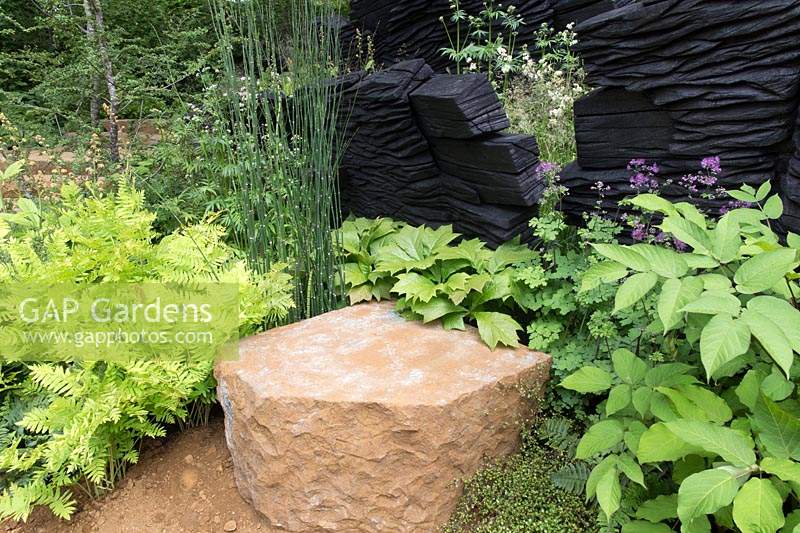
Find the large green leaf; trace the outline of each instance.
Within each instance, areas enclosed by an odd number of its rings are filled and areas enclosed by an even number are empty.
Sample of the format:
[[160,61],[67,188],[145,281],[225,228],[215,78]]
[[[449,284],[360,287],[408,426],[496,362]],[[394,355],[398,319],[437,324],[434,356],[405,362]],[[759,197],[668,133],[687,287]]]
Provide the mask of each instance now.
[[729,293],[722,291],[704,291],[700,297],[684,306],[680,311],[684,312],[715,315],[724,313],[733,316],[739,316],[741,308],[741,303],[737,297]]
[[771,455],[777,458],[800,460],[800,419],[784,410],[777,404],[764,395],[760,394],[754,409],[752,420],[761,441]]
[[604,477],[609,470],[616,470],[617,459],[617,455],[608,455],[595,466],[590,473],[585,485],[586,494],[586,498],[590,499],[596,496],[596,489],[600,479]]
[[646,489],[643,472],[640,466],[633,457],[627,454],[618,455],[617,467],[627,478],[633,482],[638,484]]
[[637,452],[637,457],[640,463],[651,463],[667,461],[673,462],[691,454],[697,453],[703,451],[698,447],[688,444],[668,429],[665,423],[659,423],[652,424],[641,437],[639,441],[639,446]]
[[701,359],[708,379],[721,367],[747,351],[750,345],[750,330],[743,321],[733,319],[730,315],[720,314],[713,317],[703,329],[700,340]]
[[627,279],[618,290],[615,299],[614,313],[632,306],[638,302],[650,292],[658,281],[658,275],[653,272],[645,272],[636,274]]
[[579,442],[576,452],[576,458],[581,459],[587,459],[600,452],[605,451],[622,442],[624,434],[624,427],[621,421],[611,419],[607,419],[596,423],[588,429]]
[[612,388],[606,401],[606,415],[610,416],[624,409],[630,405],[632,392],[630,385],[623,383]]
[[718,426],[713,423],[682,419],[665,423],[668,429],[682,440],[707,452],[713,453],[719,456],[724,460],[738,466],[744,467],[753,465],[756,461],[752,443],[739,432],[729,428]]
[[641,208],[647,211],[655,212],[659,212],[663,214],[671,214],[676,212],[676,210],[672,203],[664,198],[656,194],[640,194],[633,198],[626,200],[627,203]]
[[598,481],[596,491],[597,501],[608,519],[619,509],[621,501],[621,489],[618,472],[615,468],[610,468]]
[[670,518],[677,518],[677,494],[671,494],[669,495],[663,495],[647,501],[638,506],[635,517],[657,523]]
[[627,349],[617,349],[612,354],[612,360],[615,373],[627,384],[634,385],[643,381],[648,370],[647,364],[641,359],[637,357]]
[[765,479],[753,478],[745,483],[735,498],[733,504],[733,518],[736,524],[743,533],[774,533],[784,525],[785,521],[783,510],[783,499],[770,481]]
[[678,515],[683,523],[688,523],[698,517],[712,513],[732,503],[744,479],[746,474],[730,468],[716,468],[694,474],[686,478],[681,484],[678,494]]
[[782,299],[770,296],[758,296],[747,302],[747,308],[760,313],[771,320],[783,333],[796,353],[800,353],[800,310],[796,309],[788,302]]
[[787,273],[793,270],[797,262],[797,251],[792,249],[780,249],[763,253],[750,258],[739,267],[734,276],[738,291],[745,294],[752,294],[765,291],[775,286],[784,279]]
[[518,237],[512,241],[504,243],[495,250],[490,259],[487,265],[488,272],[495,272],[505,267],[513,264],[526,262],[535,258],[539,255],[527,245],[520,244]]
[[686,305],[700,297],[703,290],[703,281],[697,277],[688,277],[681,279],[669,279],[664,282],[659,298],[657,306],[658,314],[664,328],[665,333],[677,326],[680,322],[683,315],[680,310]]
[[487,345],[492,349],[501,344],[512,347],[518,346],[518,332],[523,329],[516,321],[507,314],[495,312],[475,312],[473,315],[477,323],[480,336]]
[[800,464],[791,460],[772,457],[765,457],[762,461],[760,466],[762,470],[779,478],[784,481],[800,484]]
[[580,369],[564,379],[559,386],[585,394],[588,393],[597,393],[607,390],[611,387],[612,377],[607,371],[596,367],[587,366]]
[[732,412],[725,400],[706,387],[691,385],[677,385],[673,387],[656,387],[657,391],[668,397],[675,410],[681,417],[693,420],[723,423],[731,419]]
[[636,251],[630,247],[616,244],[592,244],[591,246],[601,255],[615,262],[620,263],[633,270],[644,272],[651,270],[649,262]]
[[411,310],[423,317],[423,323],[427,323],[441,318],[452,313],[466,312],[465,308],[455,305],[448,299],[444,297],[436,297],[427,302],[411,302]]
[[627,523],[622,526],[621,533],[670,533],[674,530],[667,525],[662,523],[654,523],[640,520],[636,520]]
[[793,359],[793,353],[791,345],[781,328],[776,324],[767,316],[757,311],[747,308],[742,314],[742,318],[749,328],[752,334],[759,342],[767,353],[784,372],[789,377]]
[[738,257],[741,244],[740,227],[739,223],[732,217],[726,215],[720,219],[713,233],[712,250],[714,257],[724,264],[733,261]]
[[585,292],[593,289],[604,283],[612,283],[626,276],[628,272],[628,268],[620,263],[613,261],[602,261],[593,265],[587,270],[583,274],[581,278],[581,285],[580,292]]
[[673,235],[676,238],[690,246],[697,252],[704,254],[710,254],[713,247],[712,242],[706,230],[695,224],[679,216],[666,216],[660,227],[662,230]]
[[637,244],[630,247],[635,251],[641,255],[648,263],[652,271],[661,276],[666,278],[675,279],[680,278],[687,274],[689,267],[682,255],[674,251],[663,246],[648,244]]
[[436,284],[427,278],[417,273],[412,272],[397,275],[397,283],[392,287],[392,292],[405,296],[407,299],[425,302],[429,301],[436,295]]

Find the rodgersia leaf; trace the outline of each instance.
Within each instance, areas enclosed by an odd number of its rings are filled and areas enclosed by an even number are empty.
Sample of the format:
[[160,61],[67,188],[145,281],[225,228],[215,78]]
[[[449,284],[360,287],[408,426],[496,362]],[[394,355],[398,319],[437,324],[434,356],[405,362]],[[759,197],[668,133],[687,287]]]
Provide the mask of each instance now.
[[753,478],[746,482],[734,499],[733,506],[733,517],[736,524],[743,533],[771,533],[776,531],[784,525],[785,521],[783,510],[783,499],[770,481],[766,479]]

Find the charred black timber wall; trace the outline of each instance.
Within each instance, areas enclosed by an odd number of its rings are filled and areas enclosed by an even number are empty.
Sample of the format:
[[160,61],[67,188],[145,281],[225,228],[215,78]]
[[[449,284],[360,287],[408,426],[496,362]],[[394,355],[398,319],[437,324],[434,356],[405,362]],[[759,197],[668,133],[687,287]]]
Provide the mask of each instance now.
[[421,59],[398,63],[369,77],[357,72],[342,79],[342,112],[346,119],[346,148],[340,165],[343,208],[356,216],[375,217],[386,216],[413,223],[435,226],[453,224],[455,230],[471,237],[477,237],[494,246],[525,233],[545,185],[537,176],[538,148],[534,136],[503,134],[510,123],[494,90],[483,74],[438,75]]

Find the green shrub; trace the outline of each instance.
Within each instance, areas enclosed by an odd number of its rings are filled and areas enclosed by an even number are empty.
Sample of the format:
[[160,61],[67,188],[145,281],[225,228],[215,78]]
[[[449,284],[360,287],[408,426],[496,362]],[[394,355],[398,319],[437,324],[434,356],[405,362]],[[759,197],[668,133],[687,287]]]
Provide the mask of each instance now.
[[[33,506],[48,505],[56,515],[67,519],[76,506],[70,490],[77,485],[92,493],[109,487],[124,473],[125,466],[138,460],[138,443],[141,438],[163,436],[166,424],[202,421],[215,397],[212,373],[214,353],[179,358],[120,361],[94,361],[26,364],[12,361],[13,355],[0,363],[0,518],[27,518]],[[266,327],[285,317],[292,305],[290,277],[277,269],[260,276],[249,271],[240,253],[223,243],[224,229],[205,223],[191,226],[155,242],[154,215],[143,209],[143,195],[123,184],[116,195],[82,198],[75,186],[66,186],[61,190],[62,205],[42,208],[29,199],[20,199],[17,212],[3,214],[0,220],[0,284],[42,283],[171,282],[191,292],[198,282],[236,283],[239,287],[239,323],[241,335]],[[7,327],[14,317],[0,316],[0,324]]]
[[672,203],[651,193],[638,196],[629,203],[660,219],[657,227],[692,250],[681,254],[663,245],[641,244],[630,246],[595,244],[594,249],[606,258],[583,275],[583,289],[617,282],[614,312],[641,305],[651,319],[645,333],[651,339],[630,350],[617,350],[612,355],[613,371],[588,365],[562,381],[562,386],[600,399],[597,422],[588,428],[577,447],[576,456],[595,465],[586,483],[586,496],[598,499],[603,520],[627,533],[667,531],[680,527],[680,531],[793,531],[799,522],[800,462],[800,411],[797,399],[795,353],[800,353],[800,315],[797,298],[800,237],[790,233],[786,247],[769,226],[782,215],[782,203],[766,183],[757,191],[748,186],[730,193],[736,199],[756,207],[735,209],[713,222],[689,203]]
[[[359,219],[345,221],[339,237],[345,262],[345,279],[351,303],[395,297],[399,311],[408,318],[428,322],[440,320],[447,329],[464,329],[466,322],[476,325],[483,340],[493,348],[498,345],[517,346],[521,339],[534,349],[552,353],[555,379],[559,380],[589,362],[610,368],[607,349],[635,346],[646,323],[641,310],[629,310],[612,317],[613,287],[599,287],[587,292],[579,291],[584,272],[599,260],[581,245],[585,238],[601,239],[612,242],[619,228],[599,218],[590,219],[590,229],[580,230],[568,227],[555,207],[556,191],[548,193],[548,206],[532,224],[540,239],[538,251],[512,241],[492,251],[475,239],[454,243],[458,237],[449,226],[436,229],[418,228],[386,219],[371,220]],[[550,390],[550,407],[556,411],[565,409],[582,417],[584,400],[572,391]]]
[[465,483],[464,494],[444,532],[449,533],[570,533],[596,531],[594,513],[584,502],[583,498],[555,486],[550,477],[570,463],[569,456],[557,446],[550,444],[552,437],[545,431],[554,421],[564,425],[563,419],[546,421],[531,433],[524,436],[522,449],[520,453],[483,469]]

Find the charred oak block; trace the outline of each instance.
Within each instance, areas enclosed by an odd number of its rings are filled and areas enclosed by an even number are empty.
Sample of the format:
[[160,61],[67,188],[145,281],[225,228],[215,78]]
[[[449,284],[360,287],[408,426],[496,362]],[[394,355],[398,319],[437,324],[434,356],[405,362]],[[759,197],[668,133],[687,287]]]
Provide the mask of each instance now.
[[467,139],[486,134],[499,132],[509,127],[510,123],[503,107],[494,89],[486,76],[481,73],[458,75],[444,75],[434,76],[410,94],[410,101],[421,130],[429,137],[440,137],[460,139]]
[[443,172],[468,182],[478,193],[483,202],[519,206],[533,206],[539,201],[545,185],[536,172],[539,151],[534,137],[523,135],[498,135],[487,138],[472,140],[431,139],[431,144],[438,164]]

